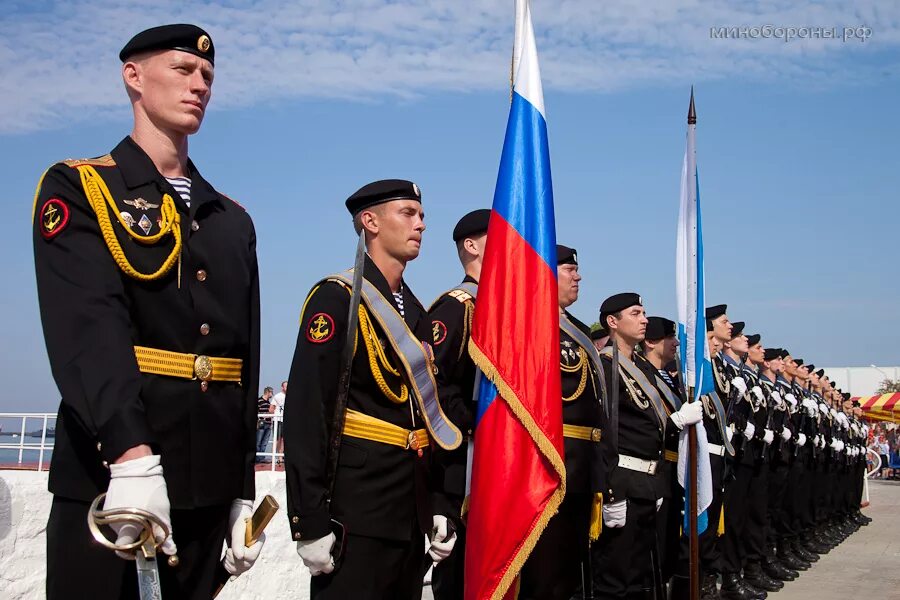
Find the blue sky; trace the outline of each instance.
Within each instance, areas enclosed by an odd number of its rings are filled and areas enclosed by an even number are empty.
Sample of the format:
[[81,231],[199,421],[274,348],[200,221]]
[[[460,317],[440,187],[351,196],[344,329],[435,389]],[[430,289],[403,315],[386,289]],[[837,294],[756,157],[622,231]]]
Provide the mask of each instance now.
[[[900,99],[900,9],[862,1],[850,7],[838,2],[612,2],[532,0],[532,9],[544,82],[559,242],[578,248],[584,280],[575,315],[590,323],[606,295],[630,289],[643,294],[649,314],[674,314],[674,247],[689,86],[695,84],[698,115],[698,154],[705,233],[708,302],[728,302],[730,314],[773,346],[784,346],[819,365],[900,365],[900,349],[886,333],[900,330],[897,238],[900,221],[900,127],[896,108]],[[407,279],[425,305],[461,277],[450,233],[462,213],[491,204],[508,108],[508,73],[512,39],[512,2],[379,1],[303,2],[138,2],[12,2],[0,22],[0,174],[5,217],[0,223],[3,332],[0,374],[6,384],[0,410],[54,410],[59,398],[48,369],[37,308],[29,223],[34,186],[43,169],[61,158],[103,155],[130,130],[128,105],[118,75],[117,51],[134,31],[163,22],[193,21],[209,29],[218,50],[212,105],[201,132],[191,140],[191,156],[209,181],[247,207],[259,232],[263,311],[262,381],[274,385],[287,376],[304,294],[318,277],[351,264],[355,241],[343,199],[369,180],[393,177],[412,179],[423,189],[427,228],[421,257],[409,266]],[[766,26],[797,27],[870,27],[868,40],[711,39],[710,26]]]

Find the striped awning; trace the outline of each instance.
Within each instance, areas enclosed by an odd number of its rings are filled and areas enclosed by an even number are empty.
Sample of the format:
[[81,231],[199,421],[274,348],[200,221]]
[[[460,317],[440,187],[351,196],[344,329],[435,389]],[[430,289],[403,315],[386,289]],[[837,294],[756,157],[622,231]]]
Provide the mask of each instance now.
[[895,411],[900,412],[900,393],[890,393],[886,394],[850,398],[859,402],[863,411],[874,413],[890,413]]
[[882,421],[900,423],[900,393],[890,393],[884,394],[850,398],[859,402],[864,414],[864,418],[875,421]]

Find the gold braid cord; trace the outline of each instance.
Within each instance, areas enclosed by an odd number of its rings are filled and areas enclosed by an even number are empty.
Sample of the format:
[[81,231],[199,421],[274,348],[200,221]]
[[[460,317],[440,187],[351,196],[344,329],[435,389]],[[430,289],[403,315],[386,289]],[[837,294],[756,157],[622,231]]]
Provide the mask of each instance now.
[[562,363],[560,363],[561,370],[566,373],[574,373],[581,370],[581,376],[579,384],[576,390],[572,395],[567,397],[563,396],[562,401],[567,402],[572,401],[578,398],[583,392],[586,386],[588,370],[586,353],[580,346],[578,349],[579,362],[575,365],[571,367]]
[[401,376],[399,370],[395,369],[389,362],[375,331],[364,306],[360,305],[359,310],[359,324],[367,351],[371,372],[379,388],[385,396],[393,402],[399,404],[405,403],[409,396],[409,390],[405,383],[401,383],[399,396],[389,388],[379,364],[389,373],[397,377]]
[[[162,199],[160,230],[157,234],[145,237],[135,234],[121,216],[108,188],[102,178],[91,165],[82,165],[78,168],[86,198],[96,215],[104,241],[119,268],[132,278],[142,281],[150,281],[158,279],[165,275],[177,261],[180,268],[180,256],[182,245],[180,226],[180,217],[170,194],[165,194]],[[132,238],[143,244],[154,244],[171,232],[175,242],[173,249],[158,270],[152,273],[142,273],[136,270],[128,260],[114,232],[107,208],[107,203],[119,222]]]

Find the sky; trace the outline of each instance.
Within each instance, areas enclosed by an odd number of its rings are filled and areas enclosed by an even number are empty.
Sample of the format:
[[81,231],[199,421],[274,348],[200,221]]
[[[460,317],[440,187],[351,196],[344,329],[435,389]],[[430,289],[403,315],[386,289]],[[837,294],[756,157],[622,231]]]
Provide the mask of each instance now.
[[[728,303],[731,320],[746,320],[748,333],[762,333],[764,345],[783,347],[819,366],[899,365],[900,349],[889,334],[900,330],[897,238],[900,221],[900,4],[879,2],[748,0],[743,2],[531,0],[542,71],[559,242],[577,248],[584,281],[572,313],[590,324],[604,298],[621,290],[642,293],[648,314],[675,315],[675,233],[690,87],[696,89],[697,141],[709,304]],[[190,155],[206,179],[247,208],[257,227],[262,297],[262,383],[276,386],[288,376],[303,298],[315,280],[351,265],[356,241],[342,201],[374,179],[405,178],[422,189],[427,228],[420,257],[407,267],[406,281],[425,306],[462,278],[450,232],[462,214],[491,204],[509,105],[509,70],[513,33],[513,0],[344,0],[183,2],[5,1],[0,24],[0,204],[5,210],[0,225],[0,306],[3,322],[0,411],[54,411],[60,399],[47,363],[36,296],[30,227],[34,188],[43,170],[60,159],[104,155],[130,132],[132,118],[121,80],[118,51],[136,31],[165,22],[194,22],[209,31],[217,50],[213,97],[201,131],[190,140]],[[710,32],[721,27],[746,28],[743,38]]]

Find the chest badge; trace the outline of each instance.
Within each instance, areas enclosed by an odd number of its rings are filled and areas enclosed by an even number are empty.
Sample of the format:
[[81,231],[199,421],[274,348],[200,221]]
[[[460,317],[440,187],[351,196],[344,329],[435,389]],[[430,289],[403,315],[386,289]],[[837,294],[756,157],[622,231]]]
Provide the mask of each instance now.
[[151,231],[153,226],[153,222],[148,218],[145,213],[138,222],[139,226],[145,235],[149,235],[150,231]]
[[159,208],[159,204],[155,204],[151,203],[140,197],[130,200],[125,200],[124,203],[135,208],[139,210],[145,211],[149,209],[154,209]]

